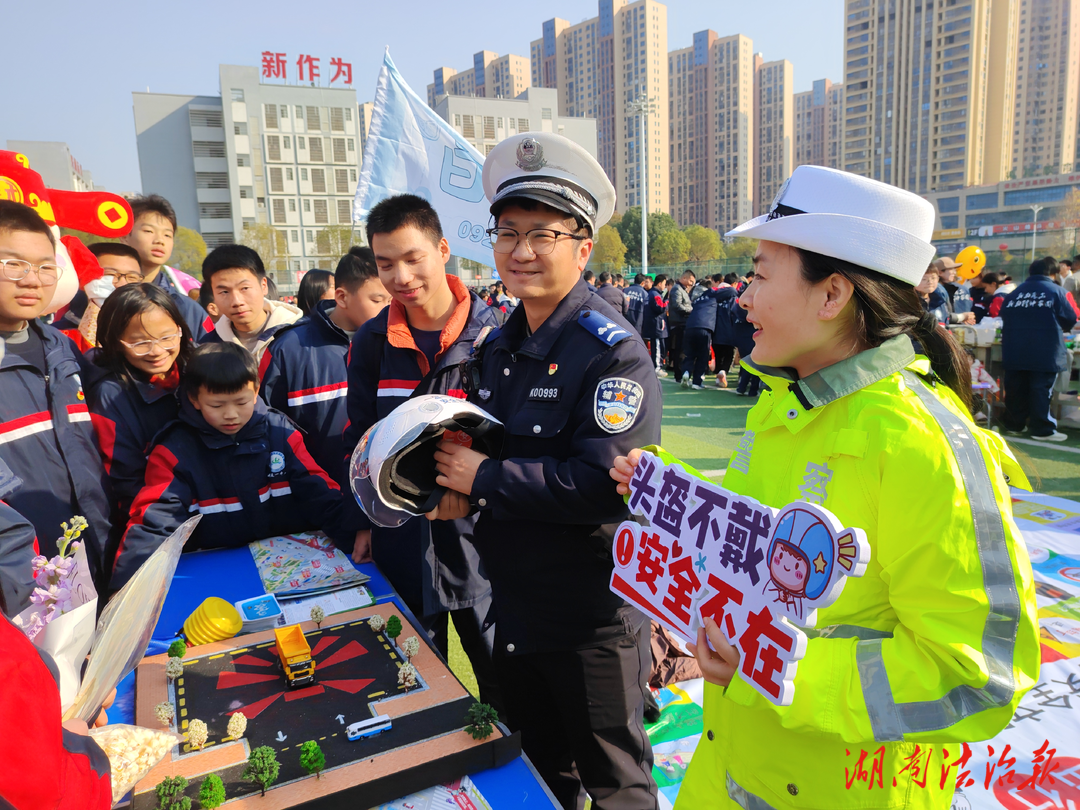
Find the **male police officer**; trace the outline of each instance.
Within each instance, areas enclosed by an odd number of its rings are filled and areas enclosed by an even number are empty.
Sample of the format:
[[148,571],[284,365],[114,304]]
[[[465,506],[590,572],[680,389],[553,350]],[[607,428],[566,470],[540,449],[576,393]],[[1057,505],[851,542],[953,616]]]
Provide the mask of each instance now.
[[550,133],[524,133],[495,147],[484,163],[483,181],[496,224],[489,232],[500,277],[521,303],[502,328],[479,347],[469,376],[474,400],[506,424],[506,438],[500,459],[445,442],[436,453],[440,484],[465,495],[480,513],[474,536],[492,586],[497,616],[494,660],[511,727],[522,730],[524,748],[565,809],[584,806],[583,785],[598,810],[656,808],[651,747],[642,727],[649,668],[648,620],[610,591],[612,529],[628,512],[606,474],[613,458],[629,449],[656,443],[660,437],[661,395],[651,360],[632,326],[581,279],[597,229],[612,216],[616,192],[596,160],[577,144]]

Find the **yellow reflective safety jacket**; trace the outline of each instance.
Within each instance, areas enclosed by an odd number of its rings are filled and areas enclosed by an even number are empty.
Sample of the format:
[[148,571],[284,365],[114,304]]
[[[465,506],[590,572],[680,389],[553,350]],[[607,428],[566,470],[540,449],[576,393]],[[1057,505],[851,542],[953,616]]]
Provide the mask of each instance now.
[[837,810],[841,808],[949,808],[962,744],[991,738],[1007,726],[1021,697],[1035,683],[1040,663],[1035,595],[1029,557],[1013,519],[1007,481],[1029,488],[1026,478],[1001,438],[976,427],[954,392],[932,378],[928,359],[914,354],[908,336],[901,336],[798,381],[781,369],[747,367],[769,386],[748,415],[746,432],[728,465],[723,487],[778,508],[798,499],[818,503],[831,510],[844,525],[866,530],[872,557],[863,578],[849,578],[837,602],[818,612],[816,630],[809,630],[806,656],[798,663],[793,704],[780,708],[765,699],[737,674],[727,688],[705,684],[704,732],[677,798],[677,810],[716,808]]

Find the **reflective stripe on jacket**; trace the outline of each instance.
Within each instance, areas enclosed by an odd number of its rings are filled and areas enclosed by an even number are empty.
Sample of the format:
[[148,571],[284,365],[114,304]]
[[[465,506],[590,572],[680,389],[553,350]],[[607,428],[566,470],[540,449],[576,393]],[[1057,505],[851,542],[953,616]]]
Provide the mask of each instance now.
[[[723,486],[778,508],[799,499],[823,504],[845,525],[865,529],[872,557],[864,577],[848,580],[838,601],[820,612],[797,671],[793,704],[780,708],[765,700],[737,674],[727,689],[705,684],[704,733],[678,797],[678,808],[949,808],[957,770],[940,786],[941,763],[955,764],[963,743],[991,738],[1007,726],[1023,694],[1036,682],[1040,660],[1034,586],[1026,548],[1012,518],[1008,483],[1027,488],[1028,482],[1001,438],[975,427],[962,404],[943,384],[929,382],[929,361],[913,354],[906,334],[797,382],[782,371],[744,364],[769,386],[748,416],[746,431],[727,468]],[[844,772],[854,770],[861,750],[868,751],[867,766],[883,745],[884,789],[868,793],[865,781],[847,790]],[[923,758],[931,745],[930,778],[920,788],[910,764],[918,745]]]

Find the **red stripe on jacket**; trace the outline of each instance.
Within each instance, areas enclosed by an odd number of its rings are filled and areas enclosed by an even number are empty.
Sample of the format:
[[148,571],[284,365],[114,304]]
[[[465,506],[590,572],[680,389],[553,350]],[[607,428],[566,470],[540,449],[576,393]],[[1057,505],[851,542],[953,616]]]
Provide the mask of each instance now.
[[302,436],[299,431],[293,431],[288,438],[289,445],[300,462],[310,474],[320,477],[331,490],[340,491],[339,485],[329,477],[325,471],[315,462],[303,442]]
[[105,468],[107,474],[111,474],[111,466],[113,462],[115,453],[116,425],[114,421],[100,414],[92,413],[91,420]]
[[158,501],[174,480],[174,470],[178,462],[177,457],[163,445],[159,445],[152,452],[149,458],[144,478],[144,485],[134,500],[131,509],[131,517],[113,561],[114,569],[123,551],[127,536],[132,526],[141,525],[149,508]]

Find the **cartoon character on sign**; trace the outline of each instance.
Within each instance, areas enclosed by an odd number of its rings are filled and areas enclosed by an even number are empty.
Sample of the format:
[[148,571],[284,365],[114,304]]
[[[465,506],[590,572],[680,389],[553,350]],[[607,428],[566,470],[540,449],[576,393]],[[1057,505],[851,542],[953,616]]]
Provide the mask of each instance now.
[[860,555],[854,531],[848,529],[839,534],[827,524],[825,517],[809,504],[792,504],[779,515],[769,544],[768,563],[770,577],[763,590],[775,594],[774,602],[780,602],[786,611],[798,619],[803,620],[803,600],[818,601],[834,584],[834,566],[839,564],[845,574],[851,575]]

